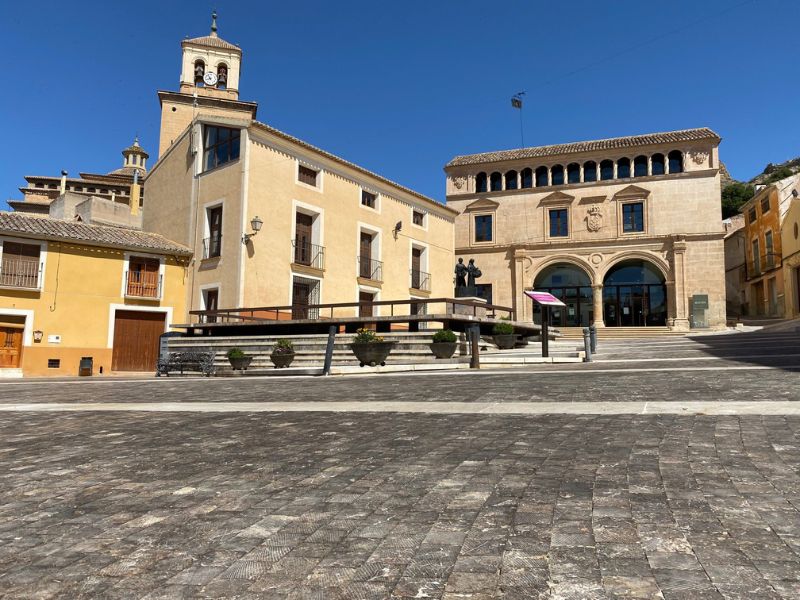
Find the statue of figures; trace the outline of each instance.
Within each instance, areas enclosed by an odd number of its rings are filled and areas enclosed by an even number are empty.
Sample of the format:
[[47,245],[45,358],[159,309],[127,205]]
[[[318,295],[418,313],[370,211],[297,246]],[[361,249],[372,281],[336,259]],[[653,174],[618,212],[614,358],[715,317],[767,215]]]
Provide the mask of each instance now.
[[478,267],[474,264],[474,259],[470,259],[467,268],[467,288],[471,291],[471,295],[476,295],[476,279],[481,277],[482,273]]
[[455,268],[455,297],[460,297],[464,295],[464,289],[467,285],[466,277],[467,275],[467,268],[463,262],[463,258],[459,258]]

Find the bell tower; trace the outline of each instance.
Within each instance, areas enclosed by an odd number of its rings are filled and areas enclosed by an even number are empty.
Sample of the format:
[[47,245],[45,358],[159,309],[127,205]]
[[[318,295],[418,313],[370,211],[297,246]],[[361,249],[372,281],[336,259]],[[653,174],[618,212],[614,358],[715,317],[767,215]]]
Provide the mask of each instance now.
[[179,92],[158,91],[162,111],[159,150],[159,158],[194,120],[203,114],[211,114],[245,120],[255,119],[257,103],[239,101],[239,87],[242,52],[240,47],[220,38],[217,31],[217,13],[213,12],[209,35],[182,40],[182,58]]

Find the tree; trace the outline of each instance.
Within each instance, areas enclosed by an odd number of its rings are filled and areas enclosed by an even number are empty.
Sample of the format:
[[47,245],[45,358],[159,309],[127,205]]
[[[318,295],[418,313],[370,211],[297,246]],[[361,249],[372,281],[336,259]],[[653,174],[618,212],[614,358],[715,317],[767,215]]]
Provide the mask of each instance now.
[[722,200],[722,216],[724,219],[737,215],[741,206],[754,196],[755,192],[753,185],[736,182],[730,184],[723,189],[721,194]]

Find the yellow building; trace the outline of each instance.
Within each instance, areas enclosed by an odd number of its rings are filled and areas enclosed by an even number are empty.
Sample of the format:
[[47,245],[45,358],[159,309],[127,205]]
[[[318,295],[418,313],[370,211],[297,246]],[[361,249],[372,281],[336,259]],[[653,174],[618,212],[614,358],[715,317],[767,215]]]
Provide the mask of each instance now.
[[781,203],[782,217],[781,229],[782,247],[782,262],[785,298],[784,307],[784,318],[800,318],[800,173],[791,179],[781,192],[785,202]]
[[[179,92],[159,92],[162,111],[160,157],[147,176],[148,202],[143,229],[158,232],[195,250],[195,259],[189,276],[187,305],[190,310],[262,306],[292,306],[296,316],[305,314],[305,305],[453,296],[454,211],[440,203],[254,119],[257,105],[237,99],[241,49],[219,38],[213,24],[211,35],[182,42],[182,72]],[[255,236],[251,223],[262,226]]]
[[95,374],[117,371],[154,371],[158,352],[159,335],[167,330],[176,315],[182,317],[185,310],[185,274],[191,251],[156,234],[116,227],[101,226],[16,213],[0,212],[0,376],[77,375],[81,358],[92,357]]

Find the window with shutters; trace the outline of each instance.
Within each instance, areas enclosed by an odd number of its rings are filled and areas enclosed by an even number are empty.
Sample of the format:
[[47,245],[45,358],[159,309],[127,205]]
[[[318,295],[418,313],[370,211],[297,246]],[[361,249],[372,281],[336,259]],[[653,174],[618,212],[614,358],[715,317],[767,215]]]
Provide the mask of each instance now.
[[128,268],[126,272],[125,293],[126,297],[153,299],[161,299],[162,285],[161,262],[159,258],[131,256],[128,262]]
[[361,205],[369,208],[377,210],[378,206],[378,201],[377,194],[361,189]]
[[315,188],[318,188],[319,171],[304,165],[298,163],[298,169],[297,178],[298,182]]
[[416,226],[421,227],[425,227],[425,213],[420,211],[414,210],[412,212],[412,223]]
[[0,286],[37,290],[41,288],[43,263],[42,256],[42,248],[40,244],[31,244],[4,240],[0,246],[1,257],[0,264]]
[[218,206],[207,208],[206,212],[207,226],[207,236],[204,240],[204,251],[203,258],[212,258],[219,257],[221,253],[222,222],[223,210],[223,206],[219,205]]

